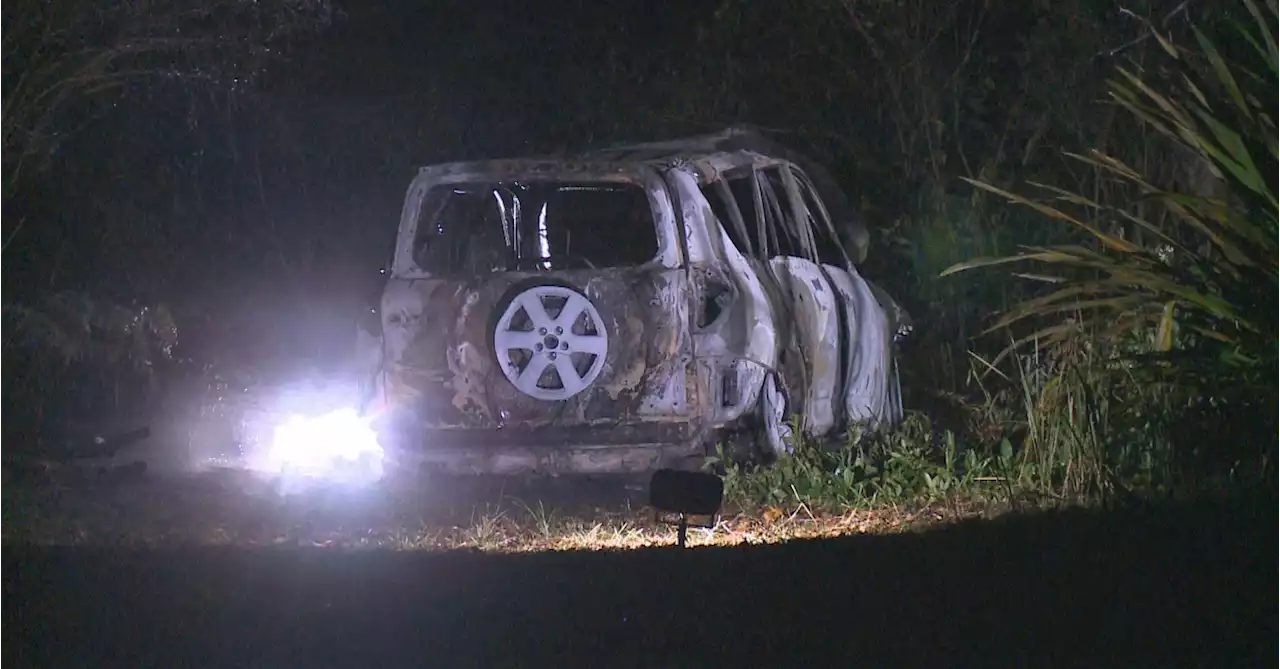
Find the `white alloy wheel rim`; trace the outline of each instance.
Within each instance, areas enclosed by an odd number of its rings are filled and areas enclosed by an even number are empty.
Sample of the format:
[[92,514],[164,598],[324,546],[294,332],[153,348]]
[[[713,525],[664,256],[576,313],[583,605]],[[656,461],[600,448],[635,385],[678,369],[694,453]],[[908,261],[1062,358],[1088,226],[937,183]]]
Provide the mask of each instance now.
[[786,399],[784,394],[777,384],[775,375],[770,373],[766,377],[761,389],[761,417],[766,445],[772,452],[776,456],[792,452],[791,436],[792,432],[791,427],[787,421],[786,410]]
[[586,389],[601,373],[608,348],[608,339],[603,320],[591,301],[575,289],[545,284],[531,288],[517,295],[508,305],[496,325],[494,335],[494,353],[505,376],[521,393],[546,401],[565,400]]

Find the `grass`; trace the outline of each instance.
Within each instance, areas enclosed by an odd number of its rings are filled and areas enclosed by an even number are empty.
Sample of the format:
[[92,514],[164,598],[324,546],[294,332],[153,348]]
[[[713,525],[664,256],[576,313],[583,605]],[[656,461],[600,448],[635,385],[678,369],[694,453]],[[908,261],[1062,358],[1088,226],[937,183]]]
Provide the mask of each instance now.
[[721,450],[709,461],[709,466],[724,471],[727,504],[740,513],[793,514],[844,514],[855,511],[946,506],[955,509],[1021,503],[1037,497],[1060,502],[1064,497],[1046,494],[1030,464],[1015,457],[1013,445],[1007,438],[994,445],[961,445],[952,430],[935,431],[925,415],[911,412],[901,427],[893,432],[864,432],[855,428],[839,446],[825,447],[804,438],[793,441],[793,453],[763,467],[728,461]]
[[[1258,666],[1276,655],[1274,634],[1275,498],[1252,505],[1156,505],[1107,513],[1078,509],[1054,513],[1008,514],[995,521],[958,522],[933,531],[904,531],[945,521],[930,512],[854,511],[821,523],[800,515],[690,534],[692,544],[739,544],[731,548],[542,551],[535,525],[510,510],[497,525],[515,523],[528,533],[530,544],[509,543],[499,555],[460,551],[291,549],[66,550],[5,546],[5,604],[27,624],[17,626],[6,651],[21,666],[72,666],[103,653],[156,666],[369,666],[415,666],[425,655],[441,666],[538,666],[571,664],[641,666],[830,666],[857,662],[876,666]],[[566,523],[562,548],[616,548],[672,543],[669,528],[638,527],[623,518]],[[842,534],[842,538],[780,542],[777,531],[793,538]]]
[[[304,493],[281,494],[266,482],[198,485],[190,482],[136,481],[107,489],[100,486],[41,487],[5,486],[3,541],[7,545],[170,547],[215,546],[413,551],[469,550],[487,552],[513,552],[575,550],[618,550],[675,544],[676,528],[659,522],[644,503],[630,500],[601,502],[580,495],[569,481],[561,484],[559,490],[471,495],[442,491],[434,495],[390,486],[359,495],[344,491],[312,489]],[[752,506],[740,495],[730,501],[711,529],[690,529],[689,543],[693,546],[762,544],[864,533],[892,533],[961,519],[997,515],[1010,507],[997,501],[985,502],[960,490],[941,491],[933,501],[910,501],[905,492],[896,497],[882,495],[875,503],[841,506],[814,499],[781,499]],[[729,491],[767,470],[740,475]]]

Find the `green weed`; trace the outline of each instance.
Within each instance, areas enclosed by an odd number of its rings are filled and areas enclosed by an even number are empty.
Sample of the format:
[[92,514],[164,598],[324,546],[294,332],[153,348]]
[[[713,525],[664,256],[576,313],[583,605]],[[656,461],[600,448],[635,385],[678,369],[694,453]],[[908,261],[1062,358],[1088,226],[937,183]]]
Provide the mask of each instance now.
[[834,512],[879,506],[925,503],[959,497],[986,499],[1001,496],[1002,468],[1012,464],[1012,453],[994,457],[975,448],[961,449],[951,431],[934,432],[926,416],[912,412],[900,428],[891,432],[851,429],[841,443],[829,448],[808,439],[795,439],[792,452],[765,466],[736,462],[719,446],[708,462],[709,467],[724,472],[727,503],[743,511],[767,507],[806,508],[812,511]]

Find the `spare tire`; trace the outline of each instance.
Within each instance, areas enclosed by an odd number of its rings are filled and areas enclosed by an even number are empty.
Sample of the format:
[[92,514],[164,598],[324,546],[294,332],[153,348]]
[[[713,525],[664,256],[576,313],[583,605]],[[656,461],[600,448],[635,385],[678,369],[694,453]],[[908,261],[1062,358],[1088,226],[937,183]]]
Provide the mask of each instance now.
[[545,401],[564,401],[584,391],[596,380],[603,369],[608,352],[609,336],[605,322],[597,308],[584,293],[573,287],[558,282],[538,281],[518,283],[499,304],[490,328],[492,348],[498,366],[506,378],[520,393]]

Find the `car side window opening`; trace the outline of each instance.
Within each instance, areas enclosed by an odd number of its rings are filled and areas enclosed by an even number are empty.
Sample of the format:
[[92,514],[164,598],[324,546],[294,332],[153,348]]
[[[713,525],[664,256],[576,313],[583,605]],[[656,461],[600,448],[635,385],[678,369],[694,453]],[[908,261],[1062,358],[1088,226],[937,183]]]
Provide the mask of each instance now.
[[760,169],[745,168],[729,172],[721,179],[702,188],[717,218],[721,221],[734,244],[743,254],[762,259],[780,256],[792,256],[844,266],[839,251],[826,229],[821,208],[803,175],[797,175],[785,166]]
[[745,257],[754,257],[756,246],[753,235],[748,233],[743,214],[738,208],[727,183],[723,179],[711,183],[702,185],[700,189],[711,210],[712,215],[718,220],[728,236],[732,245]]
[[792,209],[786,205],[785,192],[777,169],[757,170],[756,177],[760,194],[765,204],[765,216],[768,229],[770,256],[791,256],[806,257],[803,244],[796,233],[797,223]]
[[722,179],[703,187],[703,191],[716,217],[720,220],[732,242],[744,256],[767,259],[769,251],[764,241],[768,236],[763,215],[763,203],[756,187],[753,170],[749,167],[729,171]]
[[509,183],[473,183],[437,186],[427,193],[422,202],[414,244],[414,258],[418,266],[431,273],[441,275],[474,274],[508,271],[549,271],[604,268],[640,265],[653,261],[659,248],[654,216],[646,192],[639,185],[624,183],[513,182]]
[[813,184],[803,172],[792,169],[804,212],[809,221],[809,229],[812,231],[818,262],[847,269],[850,263],[837,237],[833,223],[823,202],[819,199]]

